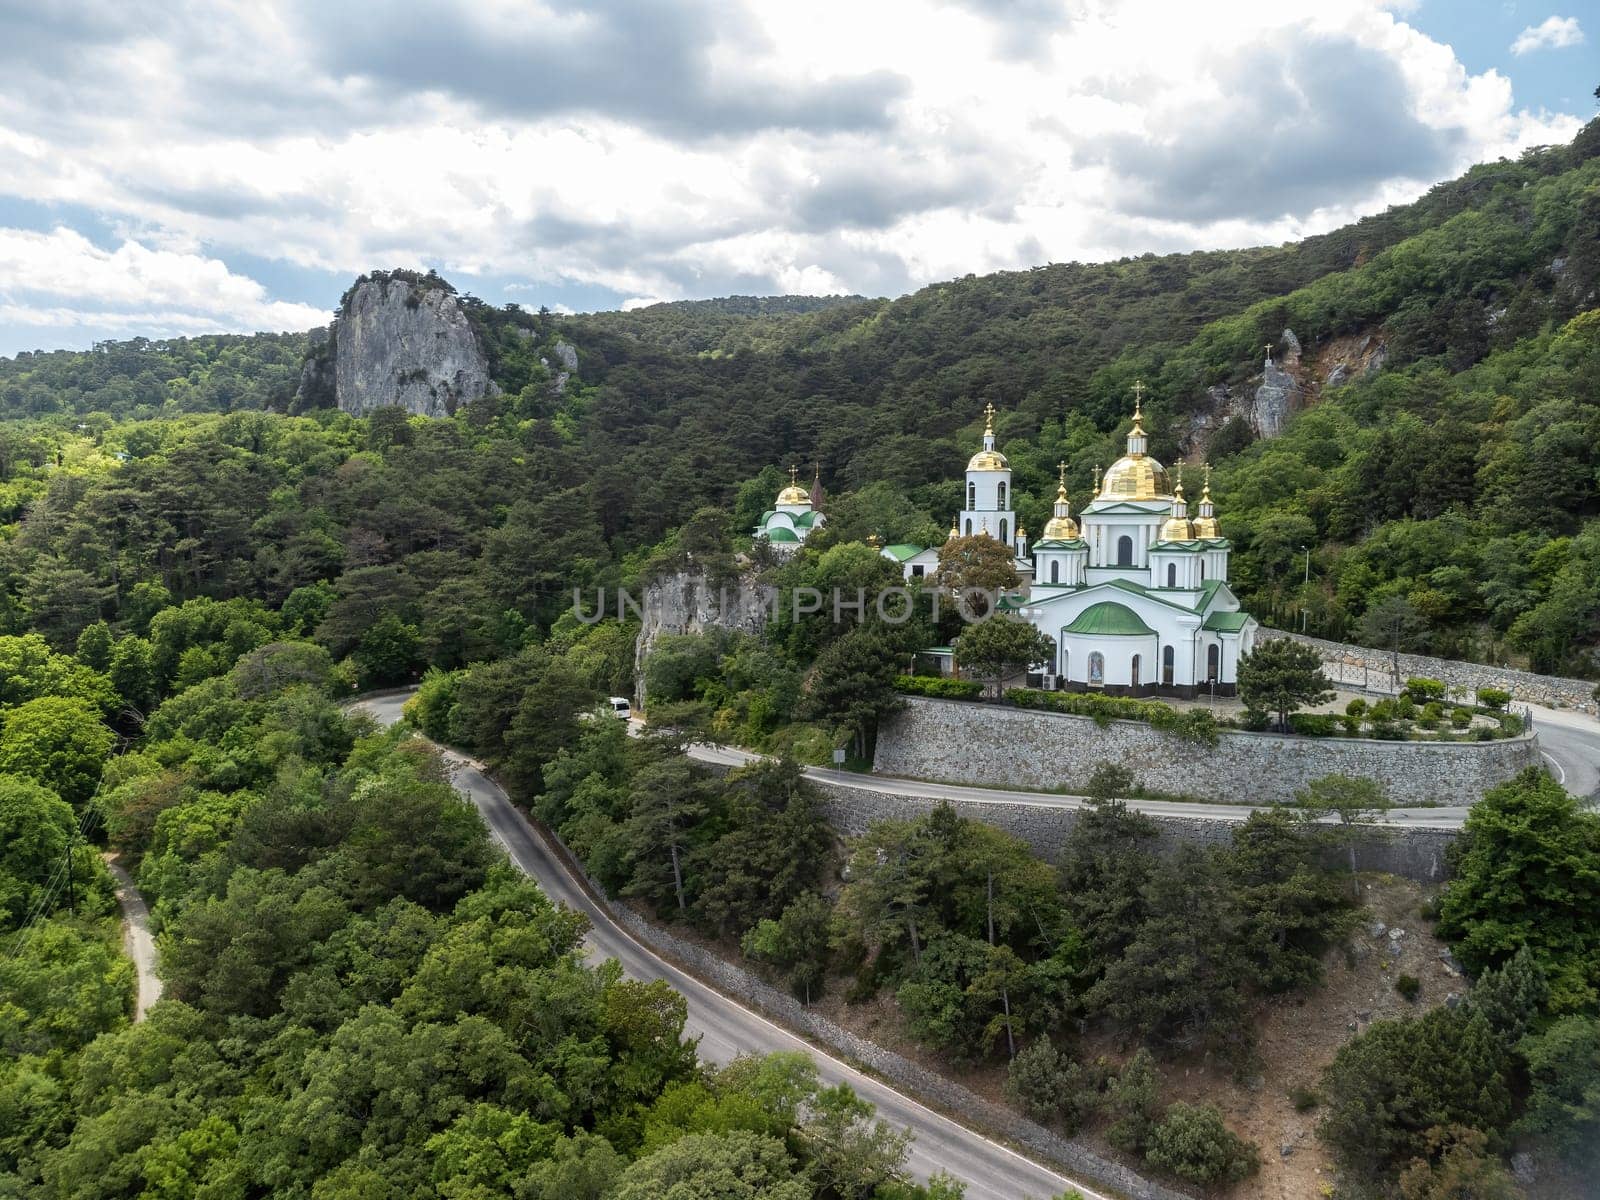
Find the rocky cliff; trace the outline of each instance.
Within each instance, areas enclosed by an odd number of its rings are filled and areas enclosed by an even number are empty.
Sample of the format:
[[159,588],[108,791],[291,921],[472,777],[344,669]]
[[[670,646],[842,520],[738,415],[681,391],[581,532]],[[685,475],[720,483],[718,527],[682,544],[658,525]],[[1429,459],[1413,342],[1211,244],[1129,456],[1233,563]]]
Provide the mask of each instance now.
[[636,703],[642,708],[645,704],[644,664],[659,638],[664,635],[699,634],[716,627],[757,634],[763,629],[770,614],[763,594],[751,576],[722,585],[713,585],[702,575],[679,572],[658,578],[646,587],[641,597],[643,613],[640,632],[635,644]]
[[1293,413],[1317,404],[1325,388],[1334,388],[1381,369],[1389,356],[1382,334],[1374,331],[1332,339],[1307,356],[1294,330],[1285,328],[1273,356],[1264,360],[1261,372],[1239,385],[1223,384],[1207,388],[1208,404],[1192,414],[1181,443],[1185,457],[1203,457],[1209,450],[1212,439],[1234,417],[1242,418],[1255,438],[1275,438]]
[[420,276],[410,272],[376,272],[361,279],[347,292],[329,335],[328,350],[318,371],[323,378],[302,379],[302,392],[309,396],[308,388],[325,387],[324,377],[331,374],[337,406],[357,416],[379,407],[398,406],[415,415],[438,417],[452,415],[460,405],[499,392],[489,375],[488,357],[453,290],[436,276]]

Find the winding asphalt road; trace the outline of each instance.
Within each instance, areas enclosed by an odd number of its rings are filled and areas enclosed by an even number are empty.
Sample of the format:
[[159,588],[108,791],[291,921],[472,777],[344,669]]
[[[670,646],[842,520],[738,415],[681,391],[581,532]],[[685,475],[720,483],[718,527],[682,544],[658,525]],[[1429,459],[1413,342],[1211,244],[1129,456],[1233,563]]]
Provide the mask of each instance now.
[[[586,941],[593,954],[618,960],[628,975],[644,980],[663,979],[687,999],[687,1032],[700,1038],[701,1055],[724,1064],[740,1054],[801,1050],[811,1054],[825,1083],[848,1082],[857,1093],[875,1105],[881,1118],[914,1134],[907,1165],[922,1180],[941,1170],[965,1182],[969,1200],[1045,1200],[1074,1187],[1088,1200],[1110,1200],[1103,1193],[1070,1179],[935,1112],[827,1054],[653,954],[614,923],[579,884],[563,862],[493,781],[471,760],[447,751],[456,787],[473,801],[494,837],[518,868],[537,882],[550,898],[586,915],[592,925]],[[407,693],[367,698],[356,705],[385,726],[399,719]]]

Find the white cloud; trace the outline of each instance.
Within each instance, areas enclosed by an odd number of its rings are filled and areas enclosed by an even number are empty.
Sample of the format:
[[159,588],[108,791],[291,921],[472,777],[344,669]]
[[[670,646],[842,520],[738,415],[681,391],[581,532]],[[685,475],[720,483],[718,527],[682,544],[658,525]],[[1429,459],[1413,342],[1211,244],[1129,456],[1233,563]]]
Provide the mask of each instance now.
[[[422,265],[529,286],[570,285],[641,302],[734,292],[841,291],[886,294],[968,272],[1142,252],[1282,242],[1409,198],[1476,161],[1571,137],[1577,118],[1518,110],[1504,75],[1468,72],[1450,48],[1413,29],[1384,0],[1235,0],[1223,22],[1211,6],[1142,1],[818,0],[806,5],[595,0],[580,21],[572,4],[420,0],[376,21],[352,3],[227,3],[177,21],[166,6],[129,1],[79,21],[50,14],[0,34],[0,197],[97,213],[123,244],[110,252],[55,231],[28,262],[0,261],[0,302],[55,315],[82,307],[86,323],[144,309],[173,329],[177,314],[231,328],[305,326],[324,319],[305,305],[283,304],[228,263],[236,253],[348,276],[376,267]],[[572,80],[607,71],[604,86],[556,88],[491,67],[505,57],[549,55],[557,37]],[[117,305],[101,300],[133,266],[162,282]],[[5,284],[53,272],[64,280],[59,291]],[[407,91],[415,46],[437,49]],[[742,96],[755,80],[771,80],[770,95]],[[1382,105],[1342,103],[1352,87]]]
[[75,231],[61,227],[46,233],[0,227],[0,299],[0,319],[13,324],[54,327],[90,325],[162,335],[247,330],[301,330],[326,321],[328,313],[307,305],[270,300],[260,283],[231,271],[220,261],[194,254],[151,249],[136,241],[124,241],[114,251],[100,248]]
[[1536,26],[1528,26],[1521,31],[1510,47],[1512,54],[1519,56],[1543,49],[1562,49],[1582,44],[1586,40],[1577,18],[1552,15]]

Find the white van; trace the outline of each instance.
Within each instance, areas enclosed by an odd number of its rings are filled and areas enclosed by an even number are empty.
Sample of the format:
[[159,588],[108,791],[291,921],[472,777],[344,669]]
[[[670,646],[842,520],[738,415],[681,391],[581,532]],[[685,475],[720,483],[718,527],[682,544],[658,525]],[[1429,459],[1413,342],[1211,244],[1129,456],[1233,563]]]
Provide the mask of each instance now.
[[631,718],[631,704],[626,697],[611,696],[608,701],[610,709],[614,716],[626,720]]

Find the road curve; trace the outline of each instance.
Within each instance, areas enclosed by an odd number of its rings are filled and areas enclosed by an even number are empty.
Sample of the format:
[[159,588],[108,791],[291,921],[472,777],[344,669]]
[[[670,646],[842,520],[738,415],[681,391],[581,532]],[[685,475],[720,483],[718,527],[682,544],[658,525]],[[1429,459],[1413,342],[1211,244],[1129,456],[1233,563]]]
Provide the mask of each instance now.
[[[593,954],[617,959],[629,976],[644,980],[663,979],[687,999],[687,1032],[700,1038],[700,1055],[724,1064],[740,1054],[801,1050],[813,1055],[825,1083],[847,1082],[889,1122],[914,1134],[907,1162],[912,1173],[922,1180],[941,1170],[966,1183],[968,1200],[1045,1200],[1074,1187],[1088,1200],[1110,1200],[1105,1194],[1064,1176],[932,1110],[825,1053],[660,958],[616,925],[583,889],[559,857],[491,779],[472,761],[447,750],[455,786],[474,802],[495,839],[519,869],[536,881],[550,898],[586,915],[592,925],[586,942]],[[367,698],[355,705],[385,726],[399,719],[407,693]]]
[[123,916],[123,949],[136,966],[137,982],[133,1020],[139,1023],[160,997],[164,986],[156,972],[157,955],[149,924],[149,913],[145,902],[128,873],[112,855],[105,855],[104,859],[114,882],[115,891]]

